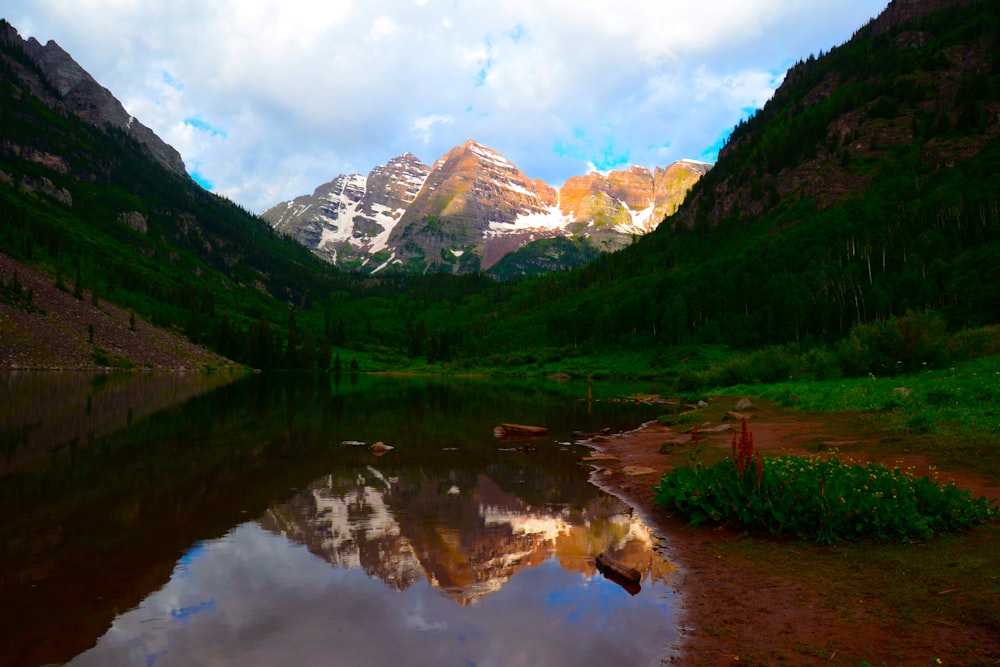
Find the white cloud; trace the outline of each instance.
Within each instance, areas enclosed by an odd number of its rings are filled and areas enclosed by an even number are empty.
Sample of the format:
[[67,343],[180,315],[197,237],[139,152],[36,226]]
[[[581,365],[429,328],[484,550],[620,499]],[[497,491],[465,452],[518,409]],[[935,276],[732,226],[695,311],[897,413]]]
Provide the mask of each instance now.
[[424,145],[429,144],[432,136],[432,130],[435,125],[453,125],[455,121],[454,117],[449,115],[435,114],[430,114],[414,119],[412,126],[413,133]]
[[[592,163],[603,166],[623,157],[650,167],[684,157],[699,157],[745,114],[745,108],[762,105],[791,63],[842,42],[886,5],[887,0],[815,0],[809,3],[785,0],[614,0],[600,0],[582,5],[575,0],[413,0],[328,0],[322,3],[297,0],[75,0],[6,0],[5,17],[24,34],[57,41],[139,118],[174,146],[220,192],[256,211],[311,189],[343,172],[364,172],[409,149],[429,163],[470,137],[501,151],[528,174],[558,185]],[[183,121],[197,118],[221,133],[206,132]]]

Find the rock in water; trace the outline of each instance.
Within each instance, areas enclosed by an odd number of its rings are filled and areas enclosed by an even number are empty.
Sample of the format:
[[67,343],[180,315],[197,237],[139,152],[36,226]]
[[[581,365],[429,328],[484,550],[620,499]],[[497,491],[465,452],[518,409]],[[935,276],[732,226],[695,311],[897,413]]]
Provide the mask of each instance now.
[[394,449],[392,446],[387,445],[383,442],[380,441],[375,443],[369,448],[372,453],[378,456],[380,456]]

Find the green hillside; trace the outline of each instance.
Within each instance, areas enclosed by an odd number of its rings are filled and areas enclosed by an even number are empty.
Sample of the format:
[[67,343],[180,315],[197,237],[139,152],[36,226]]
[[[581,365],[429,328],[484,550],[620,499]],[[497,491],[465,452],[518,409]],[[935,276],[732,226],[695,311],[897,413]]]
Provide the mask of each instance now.
[[927,308],[941,314],[951,330],[994,323],[1000,315],[1000,53],[1000,10],[995,3],[975,2],[966,6],[940,10],[917,22],[877,31],[874,22],[859,31],[847,44],[799,64],[766,107],[735,129],[716,166],[695,186],[681,210],[633,246],[569,274],[545,278],[519,287],[498,318],[483,325],[473,336],[487,348],[506,345],[510,349],[541,346],[563,350],[608,348],[649,349],[692,342],[748,347],[782,343],[834,341],[861,323],[882,323]]

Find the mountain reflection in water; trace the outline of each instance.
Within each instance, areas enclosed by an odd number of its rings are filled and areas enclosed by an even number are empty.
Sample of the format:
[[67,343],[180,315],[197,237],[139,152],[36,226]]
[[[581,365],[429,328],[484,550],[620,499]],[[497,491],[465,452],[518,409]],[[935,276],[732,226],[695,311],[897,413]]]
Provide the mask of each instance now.
[[[658,415],[661,407],[641,402],[600,399],[658,392],[650,383],[278,374],[231,377],[32,375],[0,373],[0,503],[6,519],[0,523],[0,665],[314,665],[658,664],[676,635],[667,565],[656,553],[648,529],[621,503],[588,482],[588,469],[577,464],[591,450],[573,442],[573,431],[627,430]],[[636,596],[596,572],[593,558],[604,551],[645,574]],[[495,440],[492,429],[504,421],[545,426],[550,433],[523,450]],[[342,442],[378,442],[395,447],[384,457]]]
[[[655,540],[647,526],[617,499],[601,495],[576,510],[567,506],[534,507],[488,474],[455,471],[440,477],[429,471],[384,472],[373,465],[328,475],[220,539],[197,544],[178,563],[169,582],[133,610],[118,617],[95,648],[77,657],[70,665],[294,664],[299,665],[455,665],[658,664],[676,631],[666,579],[672,567],[653,549]],[[643,590],[635,597],[596,572],[593,561],[604,550],[643,572]]]

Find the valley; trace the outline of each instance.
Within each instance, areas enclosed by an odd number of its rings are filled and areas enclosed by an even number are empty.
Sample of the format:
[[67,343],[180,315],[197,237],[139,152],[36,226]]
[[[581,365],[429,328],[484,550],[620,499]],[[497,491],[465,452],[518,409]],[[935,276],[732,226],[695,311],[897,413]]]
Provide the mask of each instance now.
[[[118,660],[139,646],[145,661],[186,664],[226,625],[246,632],[224,648],[236,664],[265,626],[289,638],[331,614],[350,624],[372,598],[397,631],[436,656],[435,632],[469,659],[491,655],[486,628],[547,603],[524,595],[544,579],[549,601],[579,602],[590,620],[602,595],[648,624],[633,647],[612,632],[599,636],[608,661],[720,663],[793,664],[993,664],[998,657],[997,514],[1000,438],[1000,6],[980,0],[894,0],[847,40],[789,66],[770,98],[723,135],[715,164],[683,159],[658,167],[627,166],[569,176],[559,188],[526,174],[496,147],[469,138],[428,165],[409,151],[363,173],[346,173],[258,214],[196,183],[196,171],[54,41],[43,44],[0,20],[0,404],[7,407],[0,429],[8,466],[0,490],[8,515],[0,588],[27,611],[6,610],[24,640],[0,655],[3,664]],[[785,454],[909,465],[938,481],[937,470],[993,503],[981,525],[900,543],[867,537],[817,545],[802,535],[756,533],[732,520],[708,529],[652,502],[652,486],[676,468],[729,461],[729,438],[711,435],[705,447],[690,446],[694,426],[726,432],[726,414],[745,396],[762,445],[756,469]],[[595,577],[593,558],[615,549],[643,566],[647,598]],[[539,443],[495,442],[489,429],[503,422],[545,424],[556,435]],[[239,576],[262,585],[253,600],[226,575],[225,563],[238,556]],[[351,645],[358,660],[384,646],[367,635]],[[565,605],[551,616],[573,638],[575,613]],[[137,644],[117,642],[113,627],[137,628]],[[211,582],[214,598],[184,579],[191,571]],[[126,384],[152,395],[148,409],[132,402]],[[570,661],[583,659],[577,640],[560,643]],[[366,445],[389,440],[393,449],[379,459]],[[619,460],[594,465],[592,447]],[[583,443],[576,431],[607,438]],[[876,502],[859,483],[855,497]],[[68,575],[82,561],[89,574]]]

